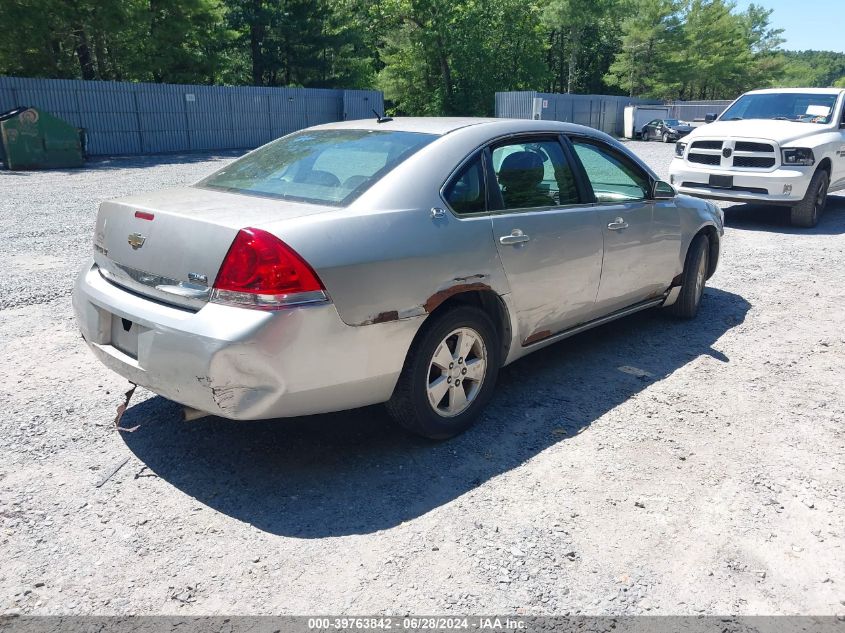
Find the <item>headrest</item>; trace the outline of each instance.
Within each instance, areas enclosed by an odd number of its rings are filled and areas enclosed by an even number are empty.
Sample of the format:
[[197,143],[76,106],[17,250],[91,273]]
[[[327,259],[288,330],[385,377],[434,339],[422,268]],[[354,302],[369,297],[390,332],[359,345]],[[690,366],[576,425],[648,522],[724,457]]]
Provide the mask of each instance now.
[[504,160],[498,174],[500,184],[507,188],[533,188],[540,184],[543,178],[544,172],[543,160],[538,153],[530,151],[520,151],[508,155]]

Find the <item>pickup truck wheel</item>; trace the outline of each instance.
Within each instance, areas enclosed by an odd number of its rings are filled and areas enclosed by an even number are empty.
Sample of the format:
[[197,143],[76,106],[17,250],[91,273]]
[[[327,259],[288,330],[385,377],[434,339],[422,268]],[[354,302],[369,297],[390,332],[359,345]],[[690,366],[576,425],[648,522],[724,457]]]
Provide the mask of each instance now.
[[826,204],[829,181],[829,176],[825,170],[819,169],[813,176],[803,200],[791,208],[790,216],[791,224],[798,227],[811,228],[816,226]]
[[669,309],[674,316],[687,319],[695,317],[698,311],[705,286],[709,263],[709,240],[706,235],[700,234],[695,237],[691,243],[688,251],[682,276],[682,284],[680,293],[676,301]]
[[392,397],[386,404],[387,411],[398,424],[408,431],[431,439],[440,440],[455,436],[471,426],[492,396],[500,362],[500,346],[494,324],[486,313],[474,307],[461,306],[435,316],[431,322],[426,324],[409,353]]

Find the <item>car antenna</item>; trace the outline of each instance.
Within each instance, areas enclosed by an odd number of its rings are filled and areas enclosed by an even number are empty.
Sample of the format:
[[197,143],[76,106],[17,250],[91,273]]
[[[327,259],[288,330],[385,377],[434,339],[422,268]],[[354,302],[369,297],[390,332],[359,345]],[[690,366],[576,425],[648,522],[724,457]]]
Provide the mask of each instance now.
[[394,119],[391,117],[389,117],[382,114],[381,116],[378,112],[378,111],[373,108],[372,111],[376,116],[377,118],[377,123],[383,123],[392,121]]

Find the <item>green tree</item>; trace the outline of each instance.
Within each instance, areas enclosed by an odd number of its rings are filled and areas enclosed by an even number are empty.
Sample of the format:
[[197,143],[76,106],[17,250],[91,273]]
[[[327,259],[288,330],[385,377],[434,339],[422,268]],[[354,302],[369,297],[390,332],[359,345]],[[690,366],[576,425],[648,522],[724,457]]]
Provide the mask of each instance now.
[[157,82],[190,83],[217,83],[222,76],[226,49],[233,35],[226,28],[224,19],[225,13],[218,0],[147,0],[144,23],[147,35],[143,40],[144,61],[142,65],[151,79]]
[[552,0],[545,8],[543,15],[543,22],[549,33],[550,53],[548,57],[549,64],[555,78],[555,85],[565,92],[577,92],[586,85],[585,77],[589,74],[590,60],[596,60],[597,51],[600,59],[609,46],[615,48],[619,43],[613,35],[618,29],[620,4],[617,0]]
[[782,85],[789,87],[826,87],[831,85],[845,74],[845,53],[808,50],[806,51],[783,51],[779,54],[783,57],[784,66],[783,75],[779,82]]
[[683,32],[678,14],[679,4],[673,0],[636,0],[625,5],[627,17],[622,22],[622,34],[620,46],[605,76],[606,82],[623,90],[632,97],[668,98],[678,93],[678,67],[677,52],[683,41]]
[[544,62],[544,41],[538,6],[532,2],[512,0],[394,0],[386,17],[389,26],[384,33],[380,56],[384,66],[379,73],[379,84],[399,112],[419,114],[491,114],[494,94],[498,90],[518,90],[536,87],[544,83],[546,68]]
[[255,85],[292,85],[322,87],[346,86],[355,87],[371,84],[373,75],[370,58],[363,50],[362,33],[355,28],[355,4],[325,0],[227,0],[229,25],[236,34],[235,41],[249,61],[250,76],[241,78]]

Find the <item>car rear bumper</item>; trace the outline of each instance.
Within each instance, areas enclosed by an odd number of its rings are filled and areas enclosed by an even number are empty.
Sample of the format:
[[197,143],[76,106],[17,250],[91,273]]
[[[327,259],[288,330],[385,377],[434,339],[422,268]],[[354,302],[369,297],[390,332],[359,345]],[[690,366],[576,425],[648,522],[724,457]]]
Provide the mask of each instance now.
[[183,405],[231,419],[261,419],[315,414],[347,409],[386,401],[391,395],[421,317],[356,327],[343,324],[333,303],[271,311],[254,310],[210,303],[195,312],[166,305],[131,293],[105,280],[91,261],[79,273],[73,296],[74,310],[84,339],[102,363],[128,380]]
[[[803,199],[813,174],[814,167],[782,167],[770,172],[753,172],[701,167],[692,167],[681,158],[673,158],[670,169],[670,183],[674,185],[679,192],[689,195],[711,199],[735,201],[762,202],[770,204],[793,205],[798,203]],[[730,189],[709,186],[710,175],[732,176],[734,186]]]

